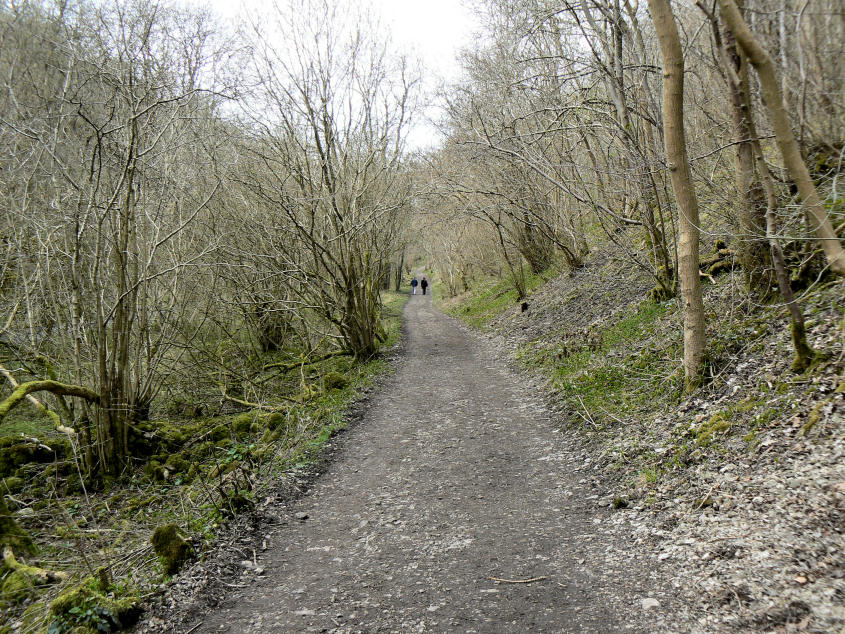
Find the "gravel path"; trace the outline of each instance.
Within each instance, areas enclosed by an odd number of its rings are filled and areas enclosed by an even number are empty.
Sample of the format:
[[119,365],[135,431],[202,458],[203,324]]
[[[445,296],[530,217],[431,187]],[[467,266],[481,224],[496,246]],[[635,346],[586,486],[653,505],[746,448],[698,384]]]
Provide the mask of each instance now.
[[[265,574],[252,577],[246,588],[235,588],[220,605],[197,621],[192,632],[415,632],[650,632],[664,630],[670,604],[652,563],[632,554],[621,531],[605,520],[612,510],[597,504],[591,468],[583,460],[576,442],[554,428],[549,413],[531,388],[499,360],[488,342],[435,309],[429,296],[416,295],[405,306],[406,350],[394,376],[373,396],[362,421],[345,435],[338,455],[310,491],[289,509],[289,519],[272,535],[258,562]],[[662,605],[649,608],[652,597]]]

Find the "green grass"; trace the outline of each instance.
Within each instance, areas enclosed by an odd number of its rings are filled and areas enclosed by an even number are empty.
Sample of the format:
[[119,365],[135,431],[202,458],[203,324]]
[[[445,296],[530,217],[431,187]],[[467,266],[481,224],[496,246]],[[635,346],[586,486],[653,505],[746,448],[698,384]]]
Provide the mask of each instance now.
[[397,292],[391,291],[382,291],[383,310],[381,315],[384,329],[387,337],[382,347],[389,347],[395,345],[399,340],[401,336],[401,324],[402,312],[405,305],[409,298],[409,294],[408,290],[401,290]]
[[671,304],[660,304],[644,301],[614,321],[595,328],[586,336],[582,333],[569,333],[568,337],[558,338],[556,343],[537,341],[524,345],[516,354],[522,362],[543,372],[551,379],[552,386],[563,398],[574,420],[587,421],[598,426],[627,417],[631,410],[648,405],[660,399],[677,396],[680,381],[677,375],[676,346],[675,342],[664,342],[660,345],[640,343],[654,334],[659,322],[669,312]]
[[41,438],[59,435],[61,433],[56,431],[53,422],[46,416],[39,413],[30,403],[25,403],[12,411],[0,425],[0,435],[7,437],[23,435],[29,437]]
[[[519,296],[512,280],[491,278],[477,283],[464,300],[447,311],[475,328],[483,329],[494,319],[513,306],[519,301]],[[558,271],[553,267],[538,274],[525,273],[527,294],[547,283]]]

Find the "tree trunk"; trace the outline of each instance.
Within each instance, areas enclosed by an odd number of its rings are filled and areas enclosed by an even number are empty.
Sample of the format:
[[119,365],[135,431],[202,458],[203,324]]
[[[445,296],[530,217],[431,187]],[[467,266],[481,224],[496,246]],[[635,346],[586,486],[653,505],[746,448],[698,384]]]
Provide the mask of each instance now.
[[528,264],[533,274],[538,274],[549,268],[554,260],[554,244],[537,226],[526,211],[521,221],[516,228],[516,236],[518,249]]
[[721,53],[729,91],[733,129],[737,144],[735,150],[735,177],[737,194],[736,209],[740,232],[737,249],[747,289],[764,298],[771,298],[773,281],[771,273],[772,262],[763,239],[767,232],[766,216],[762,199],[761,185],[757,179],[754,161],[753,140],[757,135],[753,124],[748,83],[747,60],[737,49],[735,37],[727,27],[721,35],[715,17],[711,14],[714,35]]
[[766,230],[776,277],[781,294],[790,314],[790,332],[795,354],[792,366],[793,371],[802,372],[807,369],[817,354],[807,343],[805,322],[802,310],[792,290],[783,252],[777,233],[775,214],[776,200],[773,183],[773,179],[766,163],[758,140],[756,136],[751,145],[759,168],[762,184],[765,190],[767,203],[766,214]]
[[740,13],[734,0],[718,0],[722,14],[740,46],[757,71],[763,96],[775,134],[777,143],[785,165],[796,185],[804,204],[806,213],[811,220],[816,237],[825,254],[828,265],[833,272],[845,278],[845,252],[827,215],[809,172],[803,160],[789,121],[772,59],[757,41],[751,32]]
[[649,8],[654,22],[663,60],[663,104],[664,138],[672,183],[679,209],[679,225],[680,231],[678,265],[684,316],[684,355],[685,391],[691,391],[700,384],[705,341],[705,321],[699,274],[699,216],[697,199],[693,186],[687,154],[683,120],[683,104],[684,68],[683,55],[677,28],[668,0],[649,0]]
[[395,272],[394,289],[397,292],[399,292],[401,287],[404,267],[405,255],[405,247],[403,247],[400,253],[398,265]]

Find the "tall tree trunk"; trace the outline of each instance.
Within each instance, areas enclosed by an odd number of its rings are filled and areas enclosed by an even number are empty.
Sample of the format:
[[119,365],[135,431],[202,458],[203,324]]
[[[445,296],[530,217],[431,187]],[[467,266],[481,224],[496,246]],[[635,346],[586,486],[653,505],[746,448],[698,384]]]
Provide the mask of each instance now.
[[825,254],[828,265],[833,272],[845,278],[845,252],[827,215],[809,172],[803,160],[789,121],[772,59],[755,38],[745,22],[734,0],[718,0],[722,14],[740,46],[757,71],[763,96],[775,134],[777,143],[785,165],[796,185],[803,201],[807,216],[811,219],[816,237]]
[[736,142],[735,153],[735,178],[737,194],[736,209],[740,232],[737,250],[748,291],[764,298],[771,297],[773,280],[771,275],[772,261],[763,239],[767,232],[767,222],[762,199],[762,188],[756,176],[753,143],[756,133],[752,118],[747,66],[747,59],[737,49],[735,37],[728,27],[721,34],[715,15],[709,14],[712,22],[714,38],[721,55],[729,91],[732,120]]
[[759,141],[755,133],[753,144],[754,157],[758,166],[762,184],[765,190],[767,203],[766,214],[766,230],[776,277],[781,294],[790,314],[790,332],[795,354],[792,366],[793,371],[802,372],[807,369],[817,354],[809,345],[806,338],[806,328],[802,310],[792,290],[783,252],[777,233],[775,210],[777,205],[772,176],[765,161]]
[[686,147],[683,119],[684,62],[678,31],[668,0],[649,0],[649,8],[654,22],[663,60],[663,102],[664,138],[672,183],[679,209],[679,225],[680,233],[678,262],[684,317],[684,355],[685,391],[691,391],[700,384],[705,342],[705,320],[699,273],[699,215],[697,198],[694,190]]
[[[795,352],[793,370],[799,373],[808,367],[816,353],[807,344],[805,324],[803,314],[791,288],[783,250],[777,235],[775,211],[777,205],[772,177],[764,158],[752,115],[750,94],[747,77],[747,61],[741,52],[737,50],[735,38],[730,28],[725,28],[723,35],[719,32],[716,17],[708,12],[714,28],[714,36],[723,58],[730,94],[734,127],[738,141],[736,158],[738,201],[740,224],[744,232],[748,226],[754,232],[750,237],[756,237],[759,224],[760,204],[759,193],[752,191],[752,183],[758,182],[766,194],[766,205],[764,214],[765,232],[769,245],[770,255],[769,263],[773,268],[780,293],[790,313],[791,323],[790,331]],[[754,240],[755,248],[740,251],[740,257],[746,272],[746,281],[751,289],[759,284],[769,288],[768,274],[761,279],[751,267],[765,267],[764,261],[760,256],[758,242]],[[703,4],[699,2],[699,6],[707,12]]]

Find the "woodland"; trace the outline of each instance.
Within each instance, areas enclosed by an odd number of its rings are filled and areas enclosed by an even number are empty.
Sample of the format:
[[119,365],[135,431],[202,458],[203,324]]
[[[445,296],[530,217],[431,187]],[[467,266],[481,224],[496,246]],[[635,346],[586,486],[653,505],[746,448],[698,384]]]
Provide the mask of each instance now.
[[[767,329],[790,358],[777,377],[811,386],[818,376],[842,377],[845,205],[842,178],[845,155],[845,12],[836,0],[577,0],[479,0],[473,4],[482,28],[475,46],[461,52],[462,81],[431,92],[420,63],[398,51],[373,18],[354,3],[315,0],[282,2],[235,30],[206,9],[149,1],[0,0],[0,538],[3,548],[0,631],[118,631],[137,619],[138,605],[212,542],[220,527],[253,507],[268,479],[305,467],[344,423],[343,413],[388,367],[384,353],[400,340],[400,314],[412,272],[430,270],[438,302],[473,325],[507,331],[558,283],[569,283],[567,298],[555,297],[559,319],[519,348],[521,361],[552,374],[589,355],[608,352],[617,325],[614,311],[562,324],[564,317],[614,294],[586,287],[584,271],[600,271],[596,288],[628,290],[622,309],[665,321],[667,345],[658,364],[622,377],[679,403],[704,396],[745,349],[736,323]],[[579,413],[572,424],[599,429],[626,413],[600,400],[606,386],[579,365],[578,376],[555,384]],[[841,377],[824,395],[825,443],[841,436]],[[439,138],[427,148],[410,147],[407,134],[437,103]],[[711,418],[702,433],[707,443],[730,426]],[[713,288],[730,298],[717,304]]]

